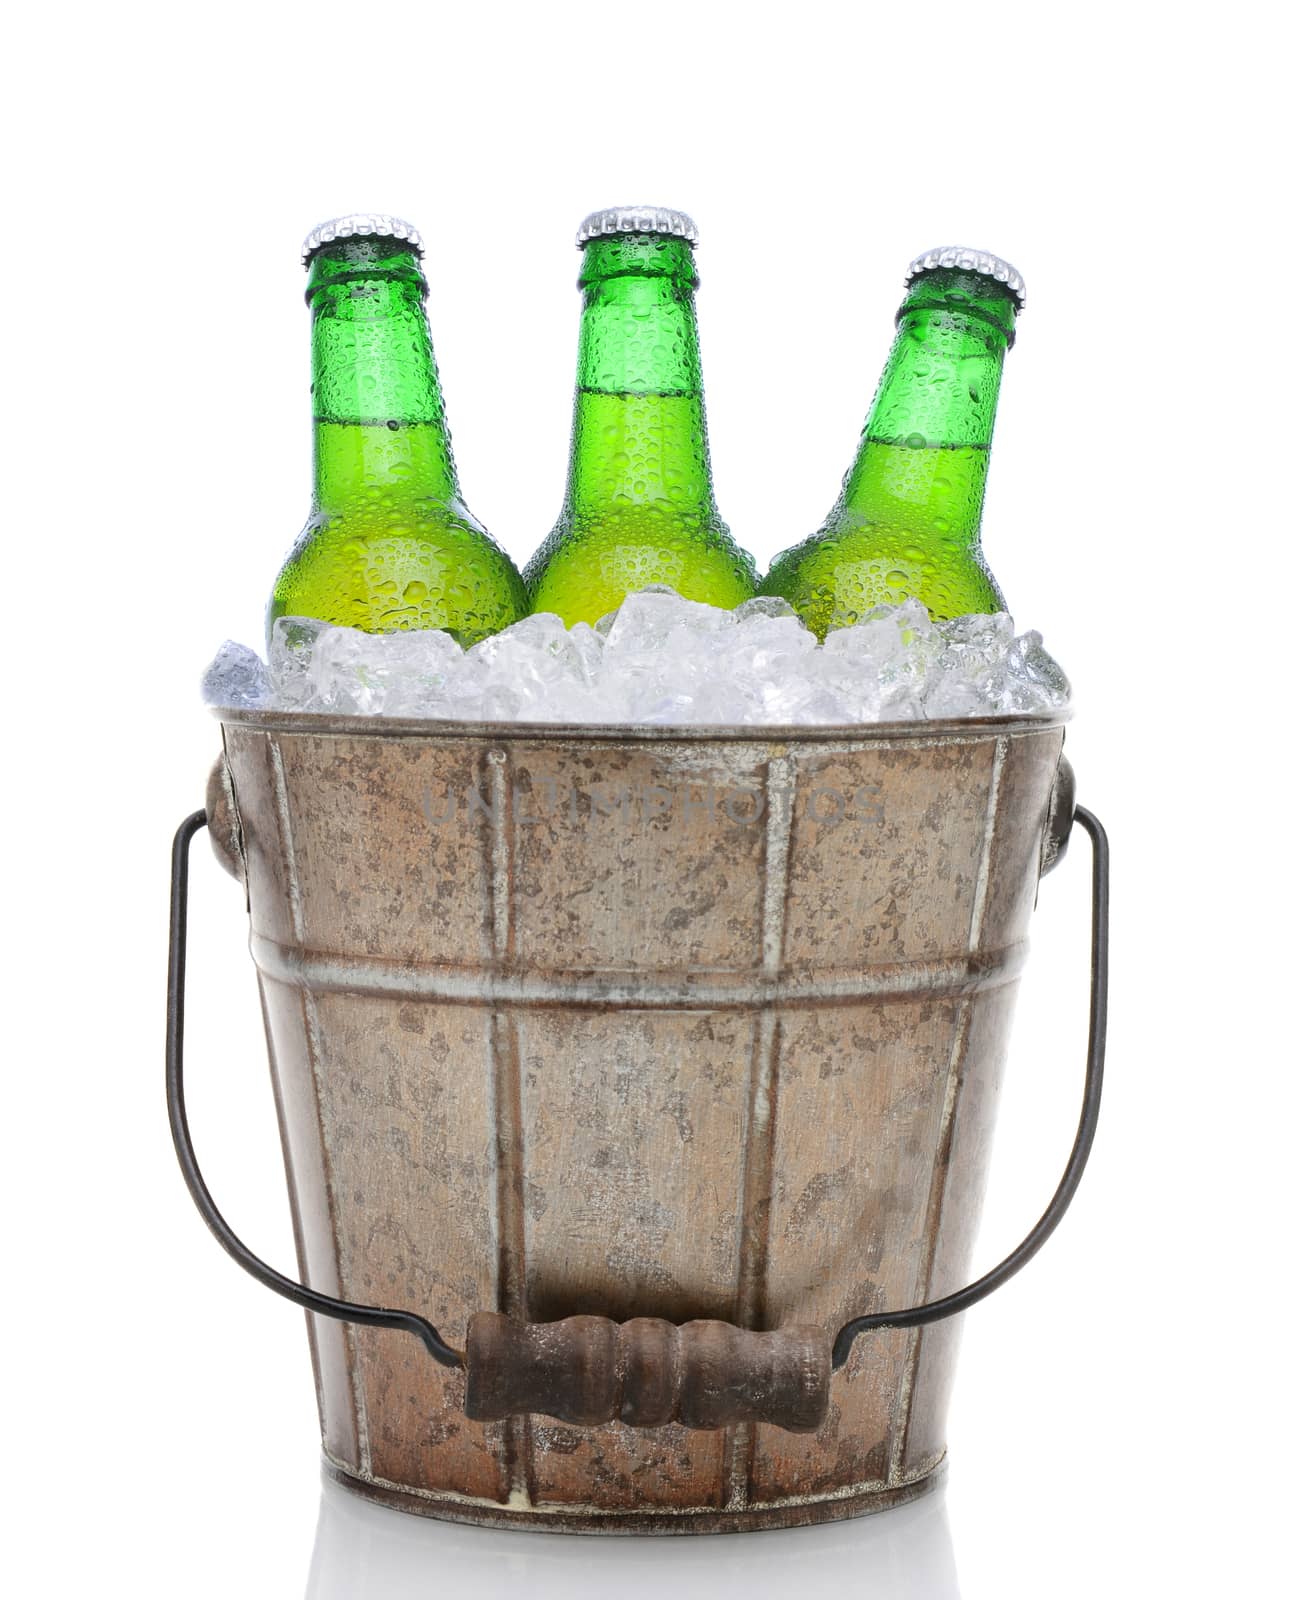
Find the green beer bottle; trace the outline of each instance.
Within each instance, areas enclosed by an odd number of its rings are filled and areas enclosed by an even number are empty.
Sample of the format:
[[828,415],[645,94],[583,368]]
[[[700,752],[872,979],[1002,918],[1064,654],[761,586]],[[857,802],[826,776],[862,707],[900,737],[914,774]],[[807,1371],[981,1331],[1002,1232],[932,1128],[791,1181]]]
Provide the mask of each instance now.
[[931,251],[910,264],[894,342],[863,431],[862,441],[840,496],[821,529],[775,559],[759,593],[786,598],[817,635],[851,624],[876,605],[918,598],[936,620],[1004,610],[1006,605],[980,549],[980,522],[1003,359],[1014,338],[1015,319],[1024,302],[1023,280],[1011,265],[984,252],[954,247]]
[[754,595],[757,578],[752,558],[735,544],[716,507],[710,473],[695,309],[694,222],[681,212],[646,207],[596,211],[583,222],[576,241],[584,253],[579,285],[584,295],[579,341],[577,389],[566,495],[558,523],[524,571],[533,611],[557,613],[567,625],[595,621],[618,606],[627,594],[653,583],[668,585],[690,599],[730,609]]
[[312,331],[312,386],[314,425],[314,488],[311,514],[276,581],[268,607],[267,632],[281,615],[301,615],[373,632],[444,628],[467,647],[526,615],[526,596],[518,570],[461,502],[424,304],[427,287],[420,265],[421,239],[410,225],[388,216],[354,215],[324,223],[309,235],[303,248]]

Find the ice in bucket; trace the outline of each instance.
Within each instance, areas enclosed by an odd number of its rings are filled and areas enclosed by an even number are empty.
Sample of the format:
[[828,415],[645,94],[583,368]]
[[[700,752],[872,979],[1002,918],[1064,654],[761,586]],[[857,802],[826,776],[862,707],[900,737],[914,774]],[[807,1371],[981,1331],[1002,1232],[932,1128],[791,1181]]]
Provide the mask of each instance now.
[[835,725],[1065,710],[1069,683],[1034,631],[1017,637],[1005,612],[933,624],[919,601],[875,608],[861,623],[832,632],[823,646],[781,598],[756,598],[731,611],[686,600],[665,587],[634,593],[596,627],[537,613],[465,651],[444,631],[374,635],[304,619],[281,618],[274,626],[268,666],[250,649],[227,642],[204,677],[203,696],[215,706],[466,720],[659,725]]

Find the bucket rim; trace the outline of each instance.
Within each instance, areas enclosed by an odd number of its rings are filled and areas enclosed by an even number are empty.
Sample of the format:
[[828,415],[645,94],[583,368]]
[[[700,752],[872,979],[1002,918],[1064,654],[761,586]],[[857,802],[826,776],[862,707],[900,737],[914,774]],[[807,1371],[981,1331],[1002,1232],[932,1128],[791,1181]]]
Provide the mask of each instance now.
[[1072,718],[1072,706],[1045,712],[1004,714],[988,716],[844,724],[689,724],[683,725],[484,721],[214,707],[207,708],[222,725],[272,733],[357,737],[454,739],[569,743],[708,744],[723,743],[839,744],[985,737],[1048,731],[1065,726]]

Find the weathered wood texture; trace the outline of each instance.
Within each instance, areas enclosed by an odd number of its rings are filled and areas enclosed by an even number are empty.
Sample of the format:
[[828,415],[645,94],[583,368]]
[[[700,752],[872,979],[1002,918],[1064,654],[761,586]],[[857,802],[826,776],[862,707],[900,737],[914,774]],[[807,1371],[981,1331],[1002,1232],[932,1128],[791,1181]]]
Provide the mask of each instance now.
[[[230,715],[223,727],[231,776],[223,837],[242,850],[303,1271],[322,1290],[422,1312],[457,1345],[480,1310],[539,1324],[569,1317],[722,1321],[758,1331],[812,1325],[828,1340],[847,1317],[953,1289],[965,1275],[987,1168],[997,1091],[1062,729],[1028,719],[780,736],[600,734]],[[539,1414],[477,1422],[466,1415],[464,1374],[438,1368],[408,1335],[315,1322],[312,1333],[326,1455],[359,1488],[436,1514],[547,1527],[696,1528],[805,1522],[905,1499],[939,1464],[957,1330],[868,1334],[830,1384],[826,1417],[807,1434],[751,1421],[704,1433],[681,1425],[575,1424]]]

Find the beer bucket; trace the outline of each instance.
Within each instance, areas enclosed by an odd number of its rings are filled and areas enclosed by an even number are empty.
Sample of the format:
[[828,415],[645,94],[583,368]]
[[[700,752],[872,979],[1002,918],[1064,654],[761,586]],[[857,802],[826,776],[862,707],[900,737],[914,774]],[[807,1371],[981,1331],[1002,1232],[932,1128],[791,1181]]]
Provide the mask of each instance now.
[[[1033,716],[827,729],[550,727],[227,711],[207,808],[182,824],[175,849],[167,1075],[177,1149],[195,1200],[225,1247],[261,1280],[306,1307],[327,1473],[369,1497],[449,1520],[585,1532],[723,1531],[839,1519],[914,1498],[938,1481],[960,1312],[1016,1270],[1053,1228],[1078,1183],[1095,1124],[1105,1026],[1105,834],[1074,804],[1060,717]],[[186,875],[190,837],[207,821],[218,854],[246,887],[303,1284],[255,1258],[223,1222],[193,1160],[181,1085]],[[1000,1074],[1039,876],[1061,849],[1073,818],[1094,845],[1093,1010],[1083,1117],[1062,1186],[1035,1231],[999,1268],[963,1290],[986,1174]]]

